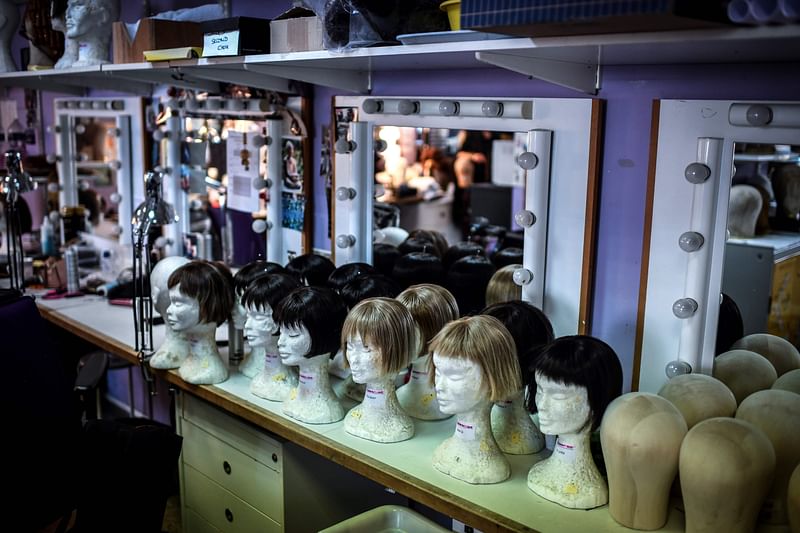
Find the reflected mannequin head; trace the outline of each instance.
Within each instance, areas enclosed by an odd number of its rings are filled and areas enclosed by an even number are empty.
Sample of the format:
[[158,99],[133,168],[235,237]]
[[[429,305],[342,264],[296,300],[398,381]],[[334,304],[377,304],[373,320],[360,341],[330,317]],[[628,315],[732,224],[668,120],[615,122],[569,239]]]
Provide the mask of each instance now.
[[168,282],[171,304],[167,312],[169,321],[175,305],[172,294],[179,294],[197,301],[199,323],[219,325],[229,318],[233,304],[233,292],[230,274],[225,266],[205,261],[192,261],[176,269],[170,276]]
[[402,255],[397,246],[384,243],[378,243],[373,246],[373,262],[374,266],[378,272],[386,276],[391,276],[395,264]]
[[358,383],[366,383],[387,375],[395,374],[407,366],[419,352],[421,340],[417,325],[410,313],[402,303],[390,298],[370,298],[359,303],[349,313],[343,325],[341,341],[344,348],[344,355],[351,368],[354,381]]
[[476,243],[467,241],[461,241],[463,242],[458,242],[449,247],[443,256],[443,265],[447,271],[454,262],[464,257],[471,256],[485,256],[485,249],[480,245]]
[[418,284],[410,287],[397,296],[397,300],[407,308],[419,327],[422,336],[419,355],[422,356],[430,353],[428,347],[430,342],[441,330],[446,324],[457,319],[459,315],[457,303],[452,294],[444,288],[438,285],[428,284]]
[[732,237],[753,237],[756,232],[756,226],[757,220],[762,208],[762,198],[761,194],[757,188],[751,185],[742,185],[733,185],[730,190],[730,200],[728,214],[728,228]]
[[250,263],[239,269],[233,277],[233,284],[235,295],[235,303],[232,314],[232,319],[236,329],[243,329],[247,314],[246,310],[242,302],[242,296],[250,283],[259,276],[270,273],[286,272],[280,264],[258,260]]
[[284,340],[284,333],[289,330],[295,334],[304,328],[310,337],[310,345],[305,357],[311,357],[324,354],[333,357],[340,347],[340,340],[342,327],[347,314],[347,310],[341,297],[332,290],[324,287],[301,287],[288,294],[274,309],[274,318],[280,329],[279,350],[282,343],[288,341],[289,336]]
[[589,412],[589,416],[586,421],[586,429],[596,430],[609,403],[622,393],[622,368],[619,360],[613,349],[603,341],[589,336],[577,335],[558,338],[534,353],[531,371],[528,375],[528,407],[531,412],[537,412],[537,405],[535,401],[538,395],[538,383],[545,378],[548,384],[559,384],[563,386],[574,386],[577,395],[577,389],[585,388]]
[[441,256],[439,251],[431,240],[419,237],[412,237],[410,236],[398,246],[398,249],[403,256],[414,252],[418,252],[431,254],[441,259]]
[[336,269],[335,264],[325,257],[317,254],[310,253],[294,257],[286,266],[286,270],[291,274],[298,278],[303,285],[310,286],[324,287],[327,286],[327,281],[332,272]]
[[368,298],[381,297],[395,298],[400,292],[400,286],[393,280],[383,275],[377,274],[360,277],[348,283],[342,287],[340,293],[348,309],[352,309],[358,303]]
[[486,289],[486,305],[489,306],[495,304],[517,300],[521,300],[522,296],[522,287],[514,282],[513,277],[515,271],[523,267],[521,264],[507,265],[497,270],[490,279]]
[[340,293],[342,288],[347,284],[357,279],[368,275],[377,274],[376,270],[373,266],[366,263],[358,262],[343,265],[335,269],[330,275],[327,282],[327,286]]
[[495,271],[495,267],[488,258],[481,256],[468,256],[455,261],[446,274],[445,281],[445,286],[456,298],[462,316],[479,313],[486,305],[485,297],[488,284]]
[[409,238],[412,238],[427,241],[433,245],[435,250],[434,254],[440,257],[443,257],[449,246],[447,241],[443,234],[435,230],[419,229],[409,232]]
[[[434,380],[438,398],[438,377],[440,373],[435,362],[441,363],[447,359],[455,359],[476,364],[480,369],[482,380],[472,382],[471,387],[480,390],[485,400],[493,402],[505,400],[521,389],[522,383],[513,340],[501,322],[493,317],[482,315],[460,319],[449,323],[431,340],[429,348],[434,357],[430,359],[429,378]],[[445,412],[445,408],[440,399],[440,408]],[[462,362],[455,365],[462,368]]]
[[152,269],[150,276],[151,300],[156,311],[162,316],[166,316],[166,311],[170,304],[168,282],[170,275],[178,268],[188,263],[189,259],[178,256],[169,256],[160,260]]
[[439,284],[443,284],[444,278],[444,269],[441,260],[435,255],[429,253],[417,252],[413,252],[400,257],[397,261],[392,272],[392,276],[402,288],[407,288],[413,285],[424,283]]
[[523,251],[521,248],[513,247],[506,247],[494,253],[491,258],[492,262],[498,269],[511,264],[521,264],[523,260]]
[[79,38],[98,31],[110,33],[111,29],[111,23],[117,20],[119,15],[119,0],[69,0],[66,13],[66,36],[72,38]]
[[247,311],[247,316],[244,326],[244,333],[252,347],[265,345],[269,337],[278,333],[278,326],[273,317],[273,311],[280,302],[284,298],[292,291],[300,287],[300,283],[292,276],[282,273],[262,274],[253,280],[241,296],[241,303]]

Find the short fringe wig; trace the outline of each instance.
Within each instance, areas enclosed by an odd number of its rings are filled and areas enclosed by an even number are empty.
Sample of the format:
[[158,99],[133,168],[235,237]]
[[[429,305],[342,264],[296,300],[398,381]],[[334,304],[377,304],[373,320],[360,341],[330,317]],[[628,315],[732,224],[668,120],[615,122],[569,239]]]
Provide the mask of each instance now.
[[241,296],[241,301],[242,305],[248,308],[264,311],[267,305],[273,312],[282,299],[293,291],[301,286],[300,282],[293,276],[285,273],[274,273],[272,274],[262,274],[252,280],[245,291]]
[[280,328],[289,327],[298,328],[302,326],[308,330],[311,340],[311,347],[305,357],[308,358],[323,354],[333,357],[339,348],[342,327],[347,314],[347,309],[341,297],[333,290],[325,287],[312,286],[297,288],[282,300],[273,311],[273,318]]
[[522,294],[522,287],[514,282],[513,275],[516,270],[523,267],[519,264],[507,265],[497,270],[490,279],[486,289],[486,293],[485,302],[487,306],[510,301],[521,300]]
[[427,355],[430,351],[428,345],[437,333],[448,323],[459,318],[459,309],[454,296],[442,286],[433,284],[419,284],[410,287],[399,294],[396,299],[407,308],[419,326],[422,337],[419,356]]
[[234,304],[232,277],[226,267],[202,260],[194,260],[180,267],[171,274],[168,280],[168,288],[171,289],[179,285],[180,292],[186,296],[197,300],[199,305],[199,319],[201,323],[212,323],[221,324],[229,318]]

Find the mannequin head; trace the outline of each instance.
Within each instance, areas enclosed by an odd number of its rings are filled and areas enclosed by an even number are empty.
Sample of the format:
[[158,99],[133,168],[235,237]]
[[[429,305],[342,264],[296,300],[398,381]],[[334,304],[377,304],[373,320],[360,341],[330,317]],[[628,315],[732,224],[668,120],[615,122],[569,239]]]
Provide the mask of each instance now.
[[715,417],[729,417],[734,415],[737,405],[735,396],[727,386],[716,378],[702,374],[684,374],[672,378],[659,389],[658,395],[670,401],[682,414],[689,429],[701,421]]
[[345,357],[351,369],[355,383],[367,383],[398,372],[407,366],[420,350],[420,337],[417,326],[408,310],[399,302],[390,298],[370,298],[359,303],[349,313],[343,326],[341,339]]
[[443,257],[443,264],[445,269],[449,270],[450,266],[456,261],[464,257],[473,256],[485,256],[485,251],[483,247],[476,243],[467,241],[463,241],[454,244],[448,248]]
[[734,349],[719,355],[714,361],[713,376],[723,382],[733,393],[738,404],[751,394],[757,391],[770,388],[777,379],[777,374],[773,365],[766,358],[759,354],[748,350],[740,349]]
[[303,285],[323,287],[327,285],[327,280],[336,267],[333,262],[322,256],[311,253],[298,256],[291,260],[286,266],[286,270],[291,274],[296,276]]
[[495,267],[488,258],[481,256],[468,256],[455,261],[447,272],[445,279],[445,285],[455,297],[462,316],[479,313],[486,305],[485,297],[488,284],[495,271]]
[[462,381],[461,386],[472,391],[485,401],[495,402],[508,399],[522,387],[519,365],[516,360],[513,339],[500,321],[493,317],[481,315],[456,320],[445,325],[442,329],[432,340],[429,348],[433,355],[429,364],[429,379],[433,379],[440,407],[443,413],[465,412],[454,410],[451,398],[453,387],[458,388],[452,379],[451,370],[460,376],[475,375],[476,379],[467,384]]
[[340,345],[341,330],[348,311],[340,296],[328,288],[312,286],[295,289],[276,306],[273,315],[281,332],[278,344],[282,359],[286,349],[291,348],[297,353],[302,345],[301,340],[308,343],[308,348],[298,356],[308,358],[324,354],[334,357]]
[[400,288],[395,281],[383,275],[377,274],[360,277],[344,285],[341,290],[340,294],[349,310],[364,299],[376,297],[383,297],[394,298],[399,294]]
[[422,284],[409,287],[397,296],[397,300],[407,308],[419,327],[421,333],[420,356],[429,354],[429,343],[441,330],[446,324],[457,319],[459,315],[457,303],[452,294],[444,288],[438,285],[428,284]]
[[11,43],[20,21],[19,13],[17,5],[10,0],[4,0],[0,5],[3,8],[0,11],[0,50],[3,56],[0,61],[0,72],[6,72],[15,71],[16,67],[11,56]]
[[366,263],[357,262],[343,265],[335,269],[330,275],[327,282],[327,286],[340,293],[342,288],[348,283],[357,279],[368,275],[377,274],[377,272],[373,266]]
[[84,37],[94,32],[110,34],[112,23],[118,19],[119,13],[119,0],[69,0],[66,15],[66,36],[74,39]]
[[773,389],[790,391],[800,395],[800,369],[795,369],[784,374],[774,382],[771,388]]
[[374,266],[378,272],[386,276],[391,276],[394,267],[397,261],[402,255],[398,248],[394,245],[383,243],[379,243],[373,245],[373,262]]
[[431,240],[424,238],[410,236],[398,246],[398,249],[403,256],[414,252],[431,254],[441,259],[441,256],[439,251]]
[[278,264],[264,261],[254,261],[241,268],[233,277],[233,284],[235,295],[235,303],[232,314],[232,320],[236,329],[244,329],[244,324],[247,317],[247,312],[241,301],[242,295],[253,280],[266,273],[281,272],[285,272],[284,268]]
[[501,268],[494,273],[489,281],[486,290],[486,305],[490,305],[517,300],[521,300],[522,294],[522,287],[514,282],[513,277],[515,271],[523,267],[521,264],[511,264]]
[[732,349],[750,350],[763,356],[774,366],[778,377],[789,371],[800,368],[800,352],[787,340],[781,337],[765,333],[755,333],[742,338],[733,344]]
[[741,184],[743,185],[733,185],[730,190],[730,199],[728,215],[728,228],[732,236],[737,237],[753,237],[756,232],[756,223],[762,208],[762,198],[760,193],[755,186]]
[[391,227],[382,228],[381,231],[383,238],[380,242],[383,244],[391,245],[397,247],[408,238],[409,234],[407,230],[399,227],[389,226]]
[[[534,357],[532,372],[528,379],[529,396],[528,407],[531,412],[536,412],[540,409],[539,404],[540,397],[546,401],[551,393],[569,397],[571,401],[579,401],[585,398],[587,417],[581,429],[596,430],[609,403],[622,393],[622,369],[618,358],[613,349],[604,342],[593,337],[577,335],[559,338],[543,347]],[[540,382],[547,387],[540,394],[538,390]],[[545,413],[540,413],[540,421],[545,417]],[[545,418],[556,420],[551,415]],[[557,394],[559,387],[564,390]],[[542,432],[549,433],[542,427]]]
[[180,331],[187,330],[198,324],[213,324],[217,326],[229,318],[233,303],[233,292],[230,279],[224,276],[221,267],[206,261],[191,261],[173,272],[168,279],[168,284],[170,299],[170,305],[167,311],[167,319],[173,330]]
[[521,264],[523,260],[523,252],[522,248],[512,247],[504,248],[492,255],[491,259],[495,267],[499,269],[510,264]]
[[189,259],[178,256],[169,256],[160,260],[153,268],[150,275],[151,299],[156,310],[161,316],[166,316],[166,311],[170,304],[169,297],[169,293],[168,280],[171,274],[178,268],[188,263]]
[[300,286],[299,282],[292,276],[282,273],[263,274],[253,280],[241,297],[241,304],[246,310],[247,317],[244,326],[244,333],[251,346],[258,346],[265,345],[267,338],[278,333],[278,326],[273,317],[273,311],[284,297]]
[[439,257],[443,257],[449,246],[446,239],[442,233],[434,230],[417,229],[409,232],[409,238],[417,239],[429,242],[433,245],[435,251],[431,252]]
[[413,285],[424,283],[429,283],[441,285],[444,279],[444,270],[441,260],[433,254],[420,252],[413,252],[400,257],[396,262],[392,272],[392,276],[402,288],[407,288]]

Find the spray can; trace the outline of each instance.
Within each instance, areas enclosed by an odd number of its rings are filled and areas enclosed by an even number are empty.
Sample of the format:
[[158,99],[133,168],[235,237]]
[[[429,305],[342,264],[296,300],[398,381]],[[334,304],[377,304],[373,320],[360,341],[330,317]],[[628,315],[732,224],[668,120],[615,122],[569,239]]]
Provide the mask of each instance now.
[[78,266],[78,252],[75,246],[69,246],[65,252],[65,260],[67,284],[67,293],[78,293],[80,290],[79,279],[80,281]]

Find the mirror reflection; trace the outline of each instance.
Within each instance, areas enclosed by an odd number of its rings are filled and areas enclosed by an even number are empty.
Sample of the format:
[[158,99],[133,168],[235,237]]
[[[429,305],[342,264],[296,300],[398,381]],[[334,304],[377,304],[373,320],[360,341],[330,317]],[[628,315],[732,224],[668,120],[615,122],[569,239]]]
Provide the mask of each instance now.
[[117,203],[113,201],[118,188],[116,163],[119,159],[118,138],[116,134],[116,119],[109,117],[75,117],[75,159],[76,177],[78,181],[78,203],[85,208],[85,215],[95,234],[109,238],[115,238],[115,229],[119,222]]

